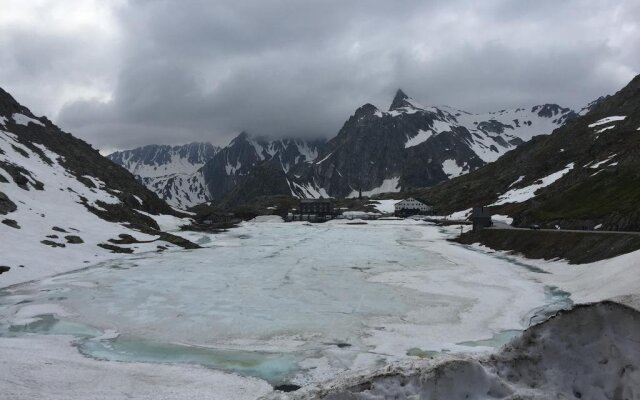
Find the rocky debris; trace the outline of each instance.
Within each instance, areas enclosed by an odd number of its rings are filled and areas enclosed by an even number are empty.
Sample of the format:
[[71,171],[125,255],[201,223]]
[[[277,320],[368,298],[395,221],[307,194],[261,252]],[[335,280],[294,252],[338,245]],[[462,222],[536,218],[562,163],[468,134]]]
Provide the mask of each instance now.
[[80,176],[75,178],[89,188],[95,189],[97,187],[94,182],[90,179],[84,176]]
[[111,244],[103,243],[99,243],[98,246],[111,251],[114,253],[123,253],[128,254],[133,253],[133,249],[116,246]]
[[48,235],[45,237],[52,239],[57,239],[60,237],[57,235],[51,234],[53,235]]
[[190,241],[179,236],[173,235],[169,233],[163,232],[157,232],[160,236],[159,240],[165,241],[175,245],[177,245],[185,249],[197,249],[202,247]]
[[84,243],[83,239],[78,236],[74,235],[68,235],[64,237],[67,241],[67,243],[74,244],[79,244]]
[[6,266],[0,266],[0,274],[7,272],[10,270],[10,267]]
[[51,229],[55,231],[64,233],[68,233],[65,229],[55,226],[54,225]]
[[525,230],[501,229],[485,229],[475,232],[469,231],[454,240],[463,244],[470,244],[479,243],[495,250],[511,251],[529,258],[550,260],[555,259],[565,259],[571,264],[583,264],[611,258],[632,252],[640,249],[640,235],[634,234],[590,232]]
[[16,184],[22,189],[28,191],[30,186],[36,190],[44,190],[44,184],[33,177],[30,172],[25,169],[21,167],[4,161],[0,161],[0,168],[4,169],[11,177]]
[[1,222],[6,225],[16,229],[21,229],[21,228],[17,222],[17,221],[10,219],[3,219]]
[[61,247],[63,248],[67,246],[64,244],[55,242],[51,240],[42,240],[41,243],[55,248],[56,247]]
[[128,234],[119,234],[119,239],[109,239],[108,241],[115,244],[128,244],[143,243],[147,243],[151,241],[140,241],[134,237]]
[[[0,214],[6,215],[7,214],[13,212],[17,210],[17,208],[16,204],[11,201],[8,197],[7,195],[2,192],[0,192]],[[0,175],[1,178],[3,176],[1,175]]]
[[274,385],[274,390],[282,392],[293,392],[300,389],[302,387],[300,386],[295,384],[285,383],[275,386]]

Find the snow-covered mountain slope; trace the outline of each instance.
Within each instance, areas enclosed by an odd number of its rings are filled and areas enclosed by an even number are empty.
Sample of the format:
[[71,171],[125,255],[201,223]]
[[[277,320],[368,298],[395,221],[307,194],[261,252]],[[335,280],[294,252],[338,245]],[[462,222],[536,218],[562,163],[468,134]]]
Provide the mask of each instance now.
[[[138,176],[147,187],[173,206],[184,209],[211,200],[220,200],[261,164],[267,162],[272,162],[276,169],[294,178],[304,173],[306,166],[314,160],[325,141],[322,140],[286,139],[274,139],[252,136],[244,131],[223,148],[216,148],[211,145],[193,144],[171,148],[167,146],[147,146],[137,149],[114,153],[108,157]],[[195,157],[187,156],[194,153],[183,149],[197,149],[197,154],[208,156],[196,158],[201,164],[191,162]],[[216,151],[204,151],[212,147]],[[285,193],[277,194],[291,194],[288,188]]]
[[[294,177],[304,173],[308,164],[314,160],[324,141],[295,139],[282,139],[272,140],[260,137],[253,137],[246,133],[241,133],[224,148],[209,162],[201,169],[209,195],[211,200],[218,200],[222,198],[239,184],[258,166],[266,162],[274,165],[286,175]],[[273,194],[291,194],[275,190]],[[284,187],[280,184],[280,188]]]
[[637,173],[640,169],[640,74],[625,87],[613,95],[602,98],[589,106],[587,113],[572,120],[549,135],[535,138],[492,163],[459,179],[426,190],[416,190],[415,195],[429,200],[442,212],[465,210],[478,205],[492,206],[498,214],[509,214],[518,226],[537,224],[551,228],[555,227],[583,229],[587,227],[608,230],[640,230],[640,177]]
[[171,235],[161,232],[156,222],[149,215],[165,213],[171,218],[179,219],[174,211],[137,181],[131,174],[102,157],[86,143],[60,130],[44,117],[37,118],[26,108],[20,105],[7,93],[0,89],[0,238],[0,287],[90,265],[102,260],[115,257],[113,251],[136,252],[157,250],[159,245],[170,247],[175,246],[162,240],[180,241]]
[[197,171],[219,152],[220,148],[209,143],[201,143],[196,142],[178,146],[156,145],[149,145],[129,150],[114,152],[106,157],[112,161],[122,166],[137,177],[144,185],[173,206],[183,209],[205,202],[208,198],[202,177]]
[[208,143],[202,143],[195,142],[179,146],[155,145],[148,145],[134,149],[114,152],[106,157],[124,167],[130,172],[139,177],[144,178],[155,178],[178,174],[192,174],[200,168],[208,161],[213,158],[220,148]]
[[198,170],[190,174],[174,174],[156,177],[144,177],[140,179],[143,184],[172,206],[183,210],[208,201],[210,197],[204,183],[204,179],[202,171]]

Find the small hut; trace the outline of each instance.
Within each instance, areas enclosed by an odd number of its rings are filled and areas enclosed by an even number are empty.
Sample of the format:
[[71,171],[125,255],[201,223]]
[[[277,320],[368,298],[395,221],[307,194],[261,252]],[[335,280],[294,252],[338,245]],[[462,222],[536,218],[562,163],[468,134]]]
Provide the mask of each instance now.
[[474,207],[472,213],[471,217],[473,225],[473,231],[478,231],[484,228],[493,226],[492,219],[492,214],[488,210],[483,207]]

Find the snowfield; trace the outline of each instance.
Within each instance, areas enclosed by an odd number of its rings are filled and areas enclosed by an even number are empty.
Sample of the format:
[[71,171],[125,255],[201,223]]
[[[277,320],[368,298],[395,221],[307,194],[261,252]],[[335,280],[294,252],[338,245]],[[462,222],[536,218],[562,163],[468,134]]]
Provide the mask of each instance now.
[[[519,203],[524,202],[534,197],[539,189],[549,186],[568,173],[574,168],[574,163],[569,163],[564,169],[551,174],[540,179],[536,183],[520,188],[511,189],[503,194],[492,204],[489,206],[495,206],[510,203]],[[516,180],[510,187],[516,185],[521,179]]]
[[[0,222],[0,265],[11,266],[10,270],[0,275],[0,286],[6,286],[79,268],[114,258],[113,253],[96,245],[123,234],[128,234],[142,241],[151,241],[159,237],[142,233],[128,228],[121,224],[108,222],[91,213],[81,202],[85,198],[88,205],[100,209],[98,202],[113,204],[121,202],[99,179],[89,176],[83,177],[93,182],[96,188],[91,188],[81,182],[59,163],[59,155],[40,145],[36,145],[52,162],[51,166],[33,151],[20,143],[15,135],[0,129],[0,160],[30,172],[26,189],[19,187],[4,169],[0,169],[0,191],[16,204],[17,210],[0,216],[0,220],[14,220],[19,229]],[[155,251],[159,242],[135,244],[129,247],[136,252]],[[69,243],[66,237],[78,236],[83,243]],[[42,190],[37,190],[38,182],[43,184]],[[41,242],[57,243],[55,247]],[[162,242],[170,248],[174,245]]]
[[[177,398],[250,399],[271,394],[271,386],[285,383],[306,386],[295,396],[349,388],[362,379],[373,383],[371,394],[349,397],[343,393],[332,398],[382,398],[393,389],[424,398],[425,377],[444,376],[436,385],[445,385],[452,399],[465,391],[453,382],[464,381],[469,389],[486,390],[494,388],[504,395],[526,393],[500,373],[517,369],[522,382],[536,378],[529,369],[508,364],[487,364],[487,356],[518,333],[558,309],[570,307],[572,299],[582,302],[622,296],[639,291],[640,279],[633,271],[640,252],[580,267],[556,261],[527,260],[477,246],[463,246],[446,241],[458,228],[443,228],[413,220],[368,221],[366,225],[350,225],[342,221],[317,224],[280,222],[277,218],[259,218],[222,234],[180,233],[205,249],[129,255],[80,270],[4,289],[0,297],[0,371],[0,387],[16,399],[46,398],[85,399],[97,376],[107,375],[95,388],[103,398]],[[180,221],[167,218],[157,220],[165,228],[177,228]],[[534,359],[544,346],[529,350],[513,345],[521,356],[527,350]],[[380,378],[380,365],[391,365],[389,372],[402,371],[397,379],[387,372]],[[568,340],[560,339],[557,354],[569,354]],[[556,357],[543,366],[558,368],[566,364]],[[593,343],[593,352],[612,347],[611,343]],[[601,333],[582,330],[585,338]],[[592,379],[610,376],[596,371]],[[462,362],[446,364],[452,357]]]

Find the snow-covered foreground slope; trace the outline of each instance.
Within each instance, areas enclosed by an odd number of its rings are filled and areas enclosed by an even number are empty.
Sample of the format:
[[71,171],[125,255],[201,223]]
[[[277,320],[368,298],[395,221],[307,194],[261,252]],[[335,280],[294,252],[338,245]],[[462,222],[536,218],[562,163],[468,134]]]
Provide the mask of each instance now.
[[248,378],[191,365],[173,365],[100,361],[80,355],[71,345],[71,338],[62,336],[41,336],[36,339],[32,338],[5,338],[0,340],[0,390],[4,399],[18,400],[37,399],[58,400],[85,399],[118,400],[128,398],[137,400],[180,399],[190,400],[195,399],[248,400],[255,399],[272,391],[271,386],[265,382],[254,378]]
[[[0,224],[1,248],[0,265],[12,266],[10,270],[0,276],[0,287],[39,278],[81,267],[115,257],[111,251],[97,246],[97,244],[109,244],[109,239],[117,239],[122,234],[128,234],[141,241],[150,241],[123,247],[139,252],[156,250],[158,245],[173,246],[165,242],[155,242],[159,237],[130,229],[121,224],[106,221],[88,210],[86,206],[101,209],[101,203],[117,204],[121,201],[97,178],[86,176],[96,187],[91,188],[71,174],[58,162],[59,156],[43,146],[38,146],[51,164],[30,149],[20,144],[14,134],[0,130],[0,160],[28,172],[28,182],[23,188],[15,183],[5,170],[0,168],[0,175],[7,181],[0,184],[0,189],[16,206],[16,210],[0,217],[4,221],[15,221],[17,228],[4,223]],[[73,238],[80,238],[83,242],[75,243]],[[42,183],[42,188],[38,190],[38,182]]]
[[637,399],[640,391],[640,311],[612,302],[579,306],[568,312],[563,312],[543,323],[530,328],[491,357],[475,358],[460,357],[433,363],[418,363],[408,366],[393,367],[382,371],[346,378],[315,388],[304,389],[295,394],[267,396],[272,399],[296,399],[319,398],[334,400],[361,399],[417,398],[428,400],[451,399],[534,399],[538,400],[575,398],[596,399]]
[[133,176],[102,157],[86,143],[59,129],[44,117],[36,117],[25,107],[20,105],[7,93],[0,89],[0,287],[35,279],[87,266],[116,256],[111,250],[134,253],[157,251],[159,245],[164,250],[177,247],[159,238],[167,239],[171,236],[161,232],[153,218],[137,212],[177,214],[135,180]]

